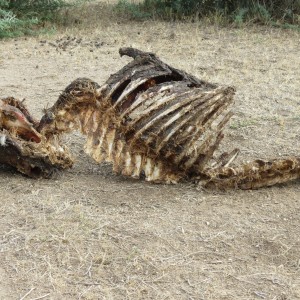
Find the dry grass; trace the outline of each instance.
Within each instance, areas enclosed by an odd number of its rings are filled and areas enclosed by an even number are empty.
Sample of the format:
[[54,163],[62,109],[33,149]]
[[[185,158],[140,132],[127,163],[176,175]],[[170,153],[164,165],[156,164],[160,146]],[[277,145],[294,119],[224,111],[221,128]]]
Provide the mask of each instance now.
[[[66,139],[79,158],[74,169],[59,175],[58,179],[33,181],[5,168],[0,168],[0,191],[1,195],[0,214],[0,299],[227,299],[300,299],[300,246],[299,229],[300,189],[298,183],[254,191],[232,191],[224,193],[209,191],[199,191],[192,185],[167,186],[150,184],[114,176],[109,165],[97,165],[82,153],[82,139],[77,133]],[[100,83],[127,62],[125,58],[119,59],[117,51],[120,46],[131,46],[156,52],[166,62],[190,72],[206,80],[236,86],[237,90],[235,110],[236,114],[228,130],[224,148],[241,147],[243,158],[272,157],[288,154],[297,154],[300,145],[299,134],[299,81],[299,33],[265,28],[235,29],[221,29],[205,25],[155,22],[132,23],[106,16],[101,9],[88,11],[90,26],[82,24],[78,28],[63,30],[54,36],[3,41],[0,46],[0,65],[1,69],[0,96],[25,97],[29,108],[40,117],[42,108],[55,101],[60,91],[77,76],[88,77]],[[70,43],[64,49],[52,46],[67,41],[67,36],[82,37],[80,44]]]

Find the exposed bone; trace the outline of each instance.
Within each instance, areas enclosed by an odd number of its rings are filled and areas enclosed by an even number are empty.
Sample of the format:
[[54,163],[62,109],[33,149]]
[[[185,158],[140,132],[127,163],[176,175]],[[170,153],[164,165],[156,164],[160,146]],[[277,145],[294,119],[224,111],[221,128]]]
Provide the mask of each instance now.
[[199,80],[192,76],[169,66],[162,62],[154,55],[129,48],[120,50],[122,54],[131,54],[136,58],[117,73],[111,76],[101,89],[96,83],[86,79],[79,79],[70,84],[62,94],[56,104],[48,110],[47,115],[55,116],[52,122],[45,122],[45,126],[40,126],[41,133],[46,136],[53,134],[60,134],[77,128],[87,135],[86,152],[92,156],[97,162],[107,161],[112,162],[114,171],[136,178],[144,177],[146,181],[163,182],[176,182],[200,173],[208,163],[214,161],[213,155],[223,136],[221,133],[230,116],[228,108],[233,100],[234,88],[221,87]]

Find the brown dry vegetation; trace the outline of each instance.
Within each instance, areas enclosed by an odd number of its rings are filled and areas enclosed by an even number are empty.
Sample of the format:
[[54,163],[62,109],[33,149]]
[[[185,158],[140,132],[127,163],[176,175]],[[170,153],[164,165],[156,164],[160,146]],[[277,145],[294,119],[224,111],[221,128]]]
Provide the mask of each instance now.
[[[253,191],[234,191],[222,192],[198,190],[194,185],[183,184],[171,186],[150,184],[113,175],[109,165],[97,165],[82,152],[82,136],[74,134],[65,140],[77,156],[77,163],[73,169],[59,174],[56,179],[38,181],[27,178],[6,167],[0,168],[0,299],[264,299],[289,300],[300,299],[300,184],[296,183]],[[206,25],[156,22],[134,23],[115,18],[100,5],[90,10],[86,8],[82,14],[90,17],[76,29],[62,30],[54,36],[0,41],[0,96],[26,97],[26,104],[37,117],[42,116],[42,109],[53,103],[65,86],[78,77],[88,77],[102,84],[113,73],[120,69],[128,60],[118,56],[118,47],[131,46],[156,53],[166,62],[212,82],[233,85],[237,88],[235,115],[229,126],[223,148],[240,147],[242,159],[276,157],[288,154],[299,154],[300,142],[299,33],[268,28],[222,29]],[[75,41],[68,42],[68,37],[76,37]]]

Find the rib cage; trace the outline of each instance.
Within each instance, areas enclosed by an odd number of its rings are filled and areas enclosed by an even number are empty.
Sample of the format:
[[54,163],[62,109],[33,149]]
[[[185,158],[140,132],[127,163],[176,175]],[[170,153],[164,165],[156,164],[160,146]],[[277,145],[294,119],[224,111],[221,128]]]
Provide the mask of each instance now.
[[[55,131],[61,131],[70,130],[77,127],[88,136],[85,151],[98,162],[106,161],[112,162],[114,171],[118,173],[136,178],[144,177],[148,181],[174,183],[182,179],[199,176],[207,165],[212,162],[214,153],[223,137],[222,131],[231,116],[231,112],[228,108],[233,101],[234,89],[230,87],[220,87],[197,79],[183,72],[170,67],[161,62],[154,54],[136,51],[132,54],[132,48],[121,49],[121,54],[131,55],[136,58],[117,73],[111,76],[104,86],[100,88],[97,84],[87,79],[79,79],[75,81],[67,88],[58,101],[49,111],[55,118]],[[47,136],[47,130],[53,133],[53,126],[42,128]]]

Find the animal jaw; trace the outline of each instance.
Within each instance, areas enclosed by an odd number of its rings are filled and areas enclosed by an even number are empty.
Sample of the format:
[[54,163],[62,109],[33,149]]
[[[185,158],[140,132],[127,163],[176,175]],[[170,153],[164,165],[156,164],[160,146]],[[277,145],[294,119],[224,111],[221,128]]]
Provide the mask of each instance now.
[[53,138],[48,140],[39,133],[36,128],[38,124],[31,116],[22,102],[14,98],[10,97],[11,98],[0,99],[0,163],[9,164],[28,176],[36,178],[43,177],[51,177],[56,169],[61,169],[71,167],[73,163],[73,161],[69,152],[66,148],[60,145],[58,141]]
[[4,99],[0,99],[0,121],[1,127],[9,131],[14,135],[20,136],[25,140],[32,140],[37,143],[41,142],[41,137],[39,133],[35,130],[33,120],[30,116],[25,107],[22,103],[17,101],[13,98],[8,98]]

